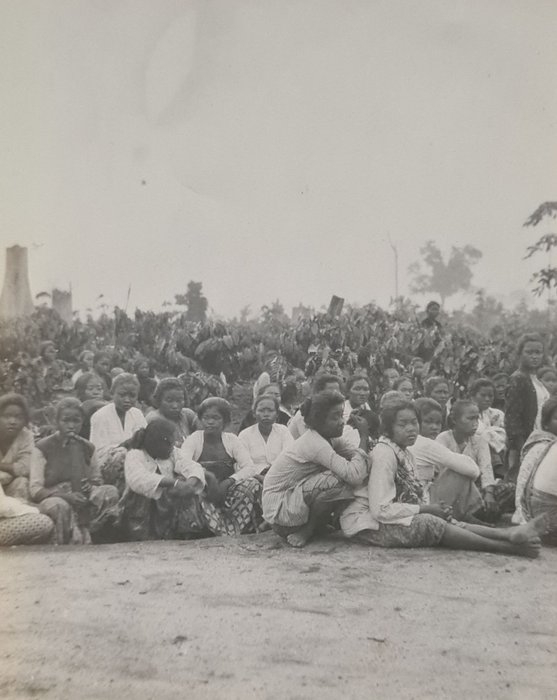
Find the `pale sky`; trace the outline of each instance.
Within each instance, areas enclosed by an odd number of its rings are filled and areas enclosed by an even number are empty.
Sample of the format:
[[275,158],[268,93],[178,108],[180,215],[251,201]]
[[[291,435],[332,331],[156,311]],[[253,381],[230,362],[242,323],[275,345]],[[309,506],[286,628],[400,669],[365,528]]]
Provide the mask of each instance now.
[[354,303],[387,302],[394,291],[391,237],[399,246],[401,291],[407,292],[407,269],[428,237],[448,247],[470,243],[484,251],[474,282],[499,295],[525,286],[532,268],[520,261],[526,245],[543,232],[522,230],[523,220],[543,201],[557,198],[557,3],[553,0],[106,0],[1,0],[0,11],[1,163],[0,241],[29,246],[32,294],[57,286],[73,288],[75,309],[94,305],[100,292],[122,307],[131,283],[131,307],[157,308],[193,280],[201,280],[212,309],[229,317],[249,303],[254,311],[278,297],[288,310],[300,301],[319,308],[334,293]]

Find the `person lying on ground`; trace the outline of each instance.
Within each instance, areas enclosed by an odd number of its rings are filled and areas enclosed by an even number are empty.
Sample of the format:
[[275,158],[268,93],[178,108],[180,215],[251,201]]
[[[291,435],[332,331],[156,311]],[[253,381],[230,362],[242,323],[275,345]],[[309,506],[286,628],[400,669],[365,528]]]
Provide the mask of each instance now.
[[201,466],[185,458],[183,454],[175,445],[175,424],[162,417],[154,417],[148,423],[147,427],[136,432],[130,441],[125,461],[126,488],[122,499],[122,519],[123,529],[128,539],[135,541],[159,539],[184,539],[204,533],[205,526],[200,507],[196,499],[203,491],[206,484],[204,471]]
[[368,426],[365,420],[353,416],[360,439],[359,446],[355,449],[345,441],[342,445],[344,398],[338,391],[321,391],[313,396],[307,409],[305,419],[309,429],[274,461],[265,477],[262,502],[264,519],[293,547],[303,547],[320,527],[327,523],[332,513],[341,505],[346,505],[353,497],[353,489],[361,485],[368,475],[367,445],[368,437]]
[[286,426],[276,423],[279,409],[279,402],[274,396],[263,393],[254,402],[252,409],[256,419],[256,424],[245,429],[239,433],[238,437],[248,451],[251,459],[260,475],[264,474],[281,452],[293,443],[294,439]]
[[367,546],[418,548],[439,546],[453,549],[510,554],[534,558],[538,556],[541,548],[540,535],[548,529],[545,515],[523,526],[506,528],[492,528],[453,520],[451,508],[445,505],[424,503],[422,487],[416,476],[414,459],[409,449],[418,437],[419,423],[416,408],[411,402],[402,401],[384,408],[381,415],[383,435],[371,453],[371,472],[368,484],[356,491],[354,501],[345,508],[340,519],[342,529],[345,536]]
[[518,524],[525,523],[527,519],[522,507],[522,501],[525,487],[531,475],[547,451],[548,447],[557,439],[557,398],[550,398],[545,403],[542,409],[541,423],[542,429],[533,431],[523,446],[521,454],[521,463],[517,478],[515,498],[515,511],[511,521]]
[[175,427],[175,446],[180,447],[187,437],[202,427],[197,414],[187,406],[187,396],[185,387],[179,379],[174,377],[167,377],[160,380],[152,397],[152,403],[155,409],[149,412],[146,417],[148,423],[157,418],[164,418],[172,422]]
[[6,496],[16,498],[23,502],[28,502],[30,498],[29,489],[29,480],[31,460],[31,456],[34,446],[34,440],[31,430],[27,427],[29,422],[29,411],[24,397],[15,393],[10,393],[0,397],[0,485],[4,489]]
[[229,402],[219,397],[209,397],[202,402],[197,413],[203,428],[195,432],[184,441],[181,449],[187,461],[198,462],[205,470],[205,476],[207,483],[206,498],[202,499],[201,506],[208,530],[215,535],[237,535],[257,532],[262,525],[261,508],[261,478],[246,448],[236,435],[225,430],[231,420],[231,408]]
[[139,382],[133,374],[123,373],[116,376],[112,383],[112,401],[94,413],[91,418],[91,441],[95,446],[104,482],[116,486],[120,495],[123,493],[125,483],[124,474],[124,462],[126,454],[125,442],[130,439],[137,430],[146,426],[146,421],[142,412],[136,406],[139,389]]
[[94,445],[79,436],[84,415],[79,400],[73,397],[62,399],[56,406],[56,433],[38,442],[32,456],[30,486],[31,497],[39,506],[40,511],[51,518],[55,526],[55,544],[90,544],[92,534],[115,525],[119,519],[118,494],[115,486],[103,485]]

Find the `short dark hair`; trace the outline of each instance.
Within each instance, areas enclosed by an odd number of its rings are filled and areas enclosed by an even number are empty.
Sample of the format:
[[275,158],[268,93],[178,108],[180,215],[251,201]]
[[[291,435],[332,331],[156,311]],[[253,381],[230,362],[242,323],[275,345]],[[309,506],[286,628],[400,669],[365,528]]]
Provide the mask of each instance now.
[[552,366],[548,365],[539,369],[537,373],[537,377],[540,379],[547,374],[550,373],[557,375],[557,369]]
[[267,395],[264,393],[262,393],[257,396],[253,402],[252,407],[252,412],[255,413],[257,407],[263,400],[267,400],[272,401],[274,405],[277,412],[279,411],[280,403],[277,397],[271,395]]
[[72,397],[65,397],[58,402],[55,407],[55,417],[56,421],[58,421],[63,410],[74,410],[78,412],[83,420],[85,416],[81,403],[78,398]]
[[448,379],[440,375],[436,375],[428,378],[425,383],[424,389],[426,396],[430,396],[431,392],[435,389],[436,386],[442,383],[446,384],[450,391],[449,383]]
[[481,377],[472,382],[470,387],[469,392],[471,396],[475,396],[481,389],[486,388],[490,388],[495,392],[495,387],[493,381],[490,379],[485,377]]
[[429,302],[428,303],[426,307],[426,311],[428,311],[432,308],[435,307],[441,308],[441,306],[439,302],[433,300]]
[[341,404],[344,405],[345,399],[343,395],[337,391],[326,390],[318,393],[309,400],[309,404],[304,415],[305,422],[308,427],[321,433],[325,421],[330,410],[334,407]]
[[401,400],[396,402],[390,403],[383,408],[380,415],[382,433],[391,439],[393,435],[393,428],[398,414],[403,410],[412,410],[419,422],[419,415],[414,402],[406,400]]
[[414,403],[418,416],[419,421],[421,423],[424,417],[434,412],[438,412],[443,416],[443,410],[440,404],[436,401],[428,397],[422,397],[417,399]]
[[518,340],[517,345],[517,356],[520,357],[524,349],[525,345],[529,342],[533,342],[541,344],[544,351],[545,351],[545,345],[544,341],[542,337],[539,333],[526,333],[521,336]]
[[333,374],[327,373],[316,376],[313,385],[313,393],[317,393],[322,392],[325,388],[327,384],[336,382],[342,390],[342,379],[338,376]]
[[454,427],[455,422],[461,417],[465,409],[471,406],[477,409],[477,404],[473,400],[469,399],[457,399],[452,405],[449,412],[448,419],[448,423],[450,427]]
[[25,423],[27,425],[30,419],[29,410],[27,403],[25,399],[22,395],[13,392],[4,395],[0,397],[0,414],[9,406],[14,405],[19,407],[22,411],[24,415]]
[[363,380],[367,383],[371,393],[372,386],[371,382],[368,376],[364,374],[355,374],[350,376],[346,382],[345,388],[345,392],[348,393],[354,384],[358,381]]
[[551,419],[553,414],[557,409],[557,397],[552,397],[547,400],[543,405],[541,412],[541,425],[542,429],[546,429],[547,426]]
[[225,425],[228,425],[231,421],[231,408],[230,404],[226,399],[219,397],[209,397],[202,401],[202,402],[198,409],[198,415],[201,420],[206,411],[212,408],[216,409],[222,417]]
[[75,382],[74,389],[79,400],[84,401],[85,399],[85,393],[88,383],[93,379],[97,380],[102,386],[103,381],[95,372],[83,372],[78,378]]
[[184,384],[176,377],[165,377],[158,383],[153,393],[151,400],[154,407],[159,408],[165,393],[169,391],[176,390],[181,391],[184,396],[184,403],[187,403],[187,395]]

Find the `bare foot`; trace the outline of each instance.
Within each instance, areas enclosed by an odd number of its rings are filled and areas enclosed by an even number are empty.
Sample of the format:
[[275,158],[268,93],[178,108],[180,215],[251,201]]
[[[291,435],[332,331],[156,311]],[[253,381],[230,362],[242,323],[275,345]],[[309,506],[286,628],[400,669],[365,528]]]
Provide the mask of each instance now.
[[514,547],[516,555],[534,559],[538,557],[540,553],[541,549],[541,540],[537,537],[523,544],[519,544]]
[[519,545],[528,543],[534,539],[539,540],[539,537],[547,533],[548,525],[548,518],[546,514],[542,514],[520,526],[514,527],[509,529],[509,541],[514,544]]
[[306,528],[302,528],[302,529],[294,533],[287,535],[286,540],[289,545],[295,548],[301,548],[305,546],[309,540],[311,536],[312,532]]

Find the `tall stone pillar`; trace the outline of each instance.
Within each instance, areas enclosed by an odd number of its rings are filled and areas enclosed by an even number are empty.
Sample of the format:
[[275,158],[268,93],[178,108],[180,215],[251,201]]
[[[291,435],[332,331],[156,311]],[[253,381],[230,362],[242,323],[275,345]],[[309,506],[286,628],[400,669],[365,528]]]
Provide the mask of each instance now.
[[6,249],[6,262],[4,280],[0,301],[0,318],[8,318],[33,314],[34,308],[29,282],[27,248],[16,245]]

